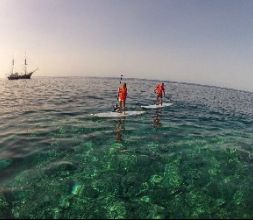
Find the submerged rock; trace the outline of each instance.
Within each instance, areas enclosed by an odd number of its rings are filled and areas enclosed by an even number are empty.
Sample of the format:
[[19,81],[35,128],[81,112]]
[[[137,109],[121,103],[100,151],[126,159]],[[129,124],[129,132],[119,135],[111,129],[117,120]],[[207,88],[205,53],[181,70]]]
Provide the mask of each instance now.
[[154,204],[154,205],[151,206],[150,209],[149,213],[148,218],[153,219],[165,219],[166,217],[166,211],[164,207],[160,206]]
[[150,182],[153,186],[154,185],[161,183],[163,179],[163,177],[159,175],[153,175],[152,177],[151,175]]
[[9,205],[4,196],[2,195],[0,195],[0,219],[7,219],[11,218],[11,214],[10,210]]
[[81,191],[82,186],[79,184],[77,183],[73,185],[71,193],[74,195],[78,195]]
[[127,214],[125,204],[122,202],[115,201],[114,203],[108,205],[107,210],[107,215],[106,213],[107,218],[112,219],[117,219],[126,218],[126,212]]
[[50,176],[51,175],[58,175],[59,173],[61,174],[63,172],[71,172],[77,169],[76,165],[71,162],[67,161],[58,161],[60,162],[55,162],[51,164],[45,169],[45,173]]
[[9,167],[12,162],[12,160],[0,160],[0,171],[8,167],[8,165]]
[[151,200],[149,196],[144,196],[140,198],[141,201],[145,203],[150,203]]

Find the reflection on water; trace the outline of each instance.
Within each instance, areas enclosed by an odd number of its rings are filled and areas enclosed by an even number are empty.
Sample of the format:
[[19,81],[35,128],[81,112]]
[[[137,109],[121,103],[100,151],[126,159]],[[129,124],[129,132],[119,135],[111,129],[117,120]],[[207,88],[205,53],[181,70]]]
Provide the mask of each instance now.
[[161,107],[160,109],[156,109],[155,112],[153,123],[154,123],[154,127],[156,128],[160,128],[162,126],[161,121],[161,110],[162,112]]
[[115,138],[116,142],[120,143],[123,142],[123,133],[125,129],[125,124],[124,126],[125,120],[125,119],[120,118],[119,120],[118,118],[115,128]]

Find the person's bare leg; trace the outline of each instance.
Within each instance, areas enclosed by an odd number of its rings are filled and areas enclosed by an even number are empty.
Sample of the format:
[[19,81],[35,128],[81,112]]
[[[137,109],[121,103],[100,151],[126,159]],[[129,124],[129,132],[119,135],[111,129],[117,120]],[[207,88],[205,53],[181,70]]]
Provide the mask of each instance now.
[[122,101],[120,101],[120,109],[119,111],[121,114],[122,110]]
[[159,103],[159,96],[157,96],[156,101],[156,103],[154,104],[158,105]]
[[123,104],[123,110],[125,114],[125,103],[126,101],[124,99]]

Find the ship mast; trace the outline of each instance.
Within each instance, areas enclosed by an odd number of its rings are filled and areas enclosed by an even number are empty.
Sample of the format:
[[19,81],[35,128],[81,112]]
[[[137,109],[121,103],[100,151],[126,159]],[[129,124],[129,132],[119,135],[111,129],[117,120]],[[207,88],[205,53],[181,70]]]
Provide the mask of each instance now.
[[24,63],[25,67],[25,76],[27,73],[27,67],[26,54],[25,56],[25,65]]
[[13,74],[14,66],[14,59],[13,57],[12,64],[12,70],[11,74]]

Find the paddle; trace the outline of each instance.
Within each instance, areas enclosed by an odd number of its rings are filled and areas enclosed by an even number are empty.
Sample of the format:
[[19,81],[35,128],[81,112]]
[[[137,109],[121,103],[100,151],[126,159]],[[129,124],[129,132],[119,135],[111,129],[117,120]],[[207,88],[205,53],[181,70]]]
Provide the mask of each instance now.
[[123,74],[121,74],[120,83],[120,85],[123,78]]
[[171,94],[169,95],[167,94],[163,96],[163,99],[167,98],[166,99],[169,101],[167,102],[172,102],[172,95]]

